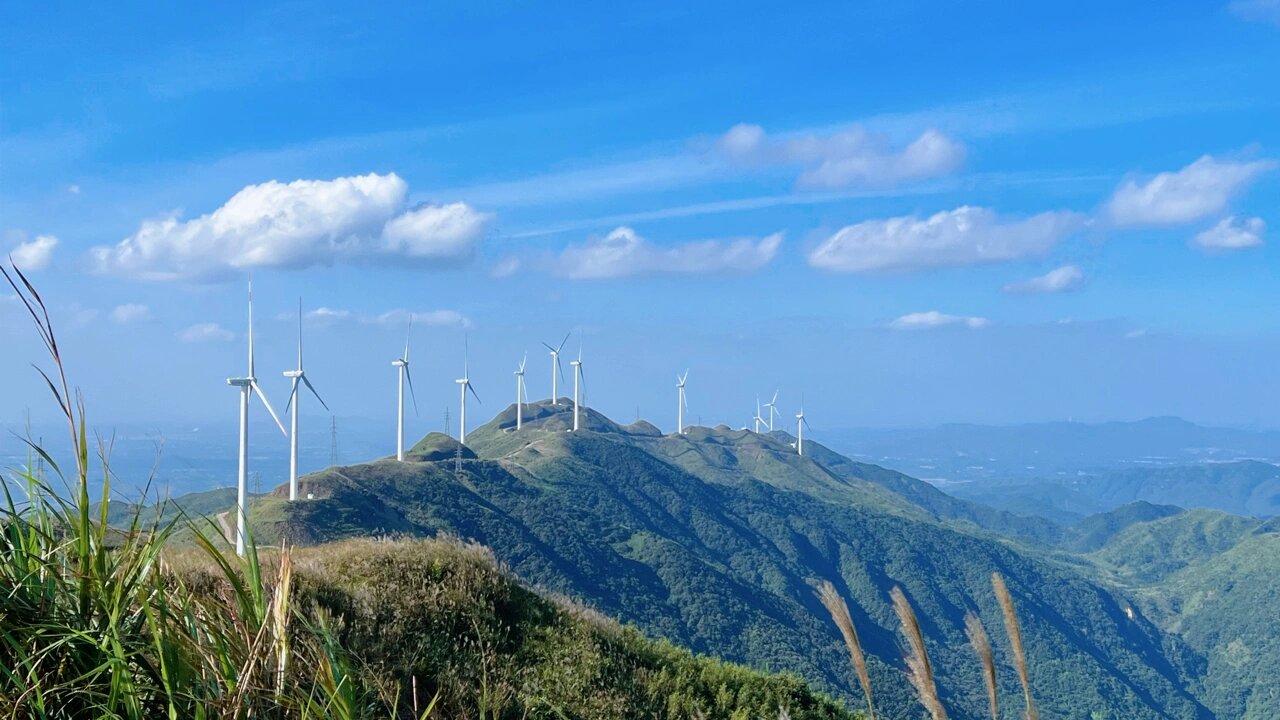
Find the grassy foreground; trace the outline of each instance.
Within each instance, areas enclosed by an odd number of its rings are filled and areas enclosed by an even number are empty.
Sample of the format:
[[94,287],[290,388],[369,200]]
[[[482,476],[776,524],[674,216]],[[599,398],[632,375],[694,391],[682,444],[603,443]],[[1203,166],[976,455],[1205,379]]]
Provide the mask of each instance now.
[[275,718],[693,718],[853,718],[839,704],[815,694],[796,677],[762,674],[654,641],[582,607],[528,590],[500,569],[486,548],[449,539],[406,541],[353,540],[296,551],[255,549],[243,560],[228,556],[197,527],[199,549],[166,550],[166,539],[178,525],[134,527],[127,534],[109,530],[75,503],[59,501],[25,474],[31,502],[8,500],[0,515],[0,644],[0,712],[5,717],[62,718]]

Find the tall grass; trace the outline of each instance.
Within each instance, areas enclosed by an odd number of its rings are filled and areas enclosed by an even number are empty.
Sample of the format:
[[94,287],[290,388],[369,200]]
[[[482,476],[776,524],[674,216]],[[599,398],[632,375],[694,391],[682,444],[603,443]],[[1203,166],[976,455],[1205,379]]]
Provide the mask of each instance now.
[[[920,702],[933,720],[946,720],[947,713],[941,699],[919,620],[911,604],[900,587],[895,586],[890,593],[891,604],[899,620],[900,629],[906,644],[906,675]],[[874,719],[871,697],[871,685],[865,657],[847,605],[832,583],[824,580],[819,585],[819,598],[843,636],[849,649],[852,663],[867,700],[869,718]],[[1019,677],[1026,704],[1025,720],[1039,720],[1030,687],[1028,667],[1019,624],[1011,595],[1000,573],[992,573],[993,590],[1005,622],[1015,667]],[[977,614],[971,611],[965,615],[965,633],[978,659],[992,719],[996,720],[999,716],[997,673],[993,648],[985,628]]]
[[998,720],[999,714],[997,687],[996,682],[997,678],[993,652],[988,635],[978,615],[970,610],[965,617],[965,627],[966,635],[979,660],[993,720]]
[[1026,720],[1039,720],[1030,686],[1027,662],[1021,634],[1020,626],[1012,596],[1002,575],[997,572],[992,572],[993,589],[1002,612],[1014,662],[1024,694]]
[[928,655],[922,630],[914,610],[900,587],[895,586],[891,592],[892,603],[899,618],[902,632],[907,642],[908,652],[906,659],[909,680],[917,692],[920,702],[930,714],[933,720],[946,720],[947,714],[939,696],[934,676],[933,668]]
[[[21,271],[0,270],[27,310],[54,368],[53,372],[36,369],[65,419],[75,463],[64,470],[38,443],[28,441],[32,456],[50,467],[57,484],[28,467],[0,480],[4,500],[0,507],[0,605],[0,718],[245,718],[249,717],[334,718],[396,717],[396,705],[372,701],[361,677],[322,622],[301,623],[290,601],[291,564],[289,551],[282,551],[272,573],[264,573],[256,546],[242,560],[229,557],[202,529],[184,518],[162,523],[159,511],[145,523],[141,504],[123,529],[110,529],[107,519],[111,489],[108,444],[99,445],[102,486],[96,513],[90,495],[90,450],[84,404],[67,380],[62,355],[44,301]],[[192,588],[186,575],[171,571],[164,547],[181,523],[193,531],[209,569]]]
[[870,679],[865,656],[847,604],[830,581],[823,581],[820,585],[818,594],[820,600],[829,613],[843,636],[850,654],[852,666],[865,695],[869,720],[875,720],[875,716]]

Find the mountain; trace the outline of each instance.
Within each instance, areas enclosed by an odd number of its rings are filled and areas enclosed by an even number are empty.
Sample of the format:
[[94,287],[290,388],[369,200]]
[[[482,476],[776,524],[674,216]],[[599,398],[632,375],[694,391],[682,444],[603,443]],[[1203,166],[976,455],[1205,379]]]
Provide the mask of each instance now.
[[1064,478],[1046,478],[1036,482],[1005,483],[986,481],[948,485],[947,489],[958,497],[1016,512],[1039,514],[1066,524],[1072,524],[1071,517],[1106,511],[1137,501],[1189,507],[1209,508],[1242,515],[1269,517],[1280,514],[1280,466],[1255,459],[1193,465],[1132,467],[1077,474]]
[[1280,432],[1262,432],[1201,426],[1178,418],[1160,417],[1131,422],[1086,423],[1056,422],[1003,426],[952,424],[923,429],[842,430],[825,432],[828,442],[853,457],[887,465],[924,478],[940,478],[956,482],[996,479],[1004,481],[1074,475],[1080,471],[1095,471],[1137,465],[1179,465],[1247,459],[1280,460]]
[[[1000,615],[989,588],[991,571],[1004,573],[1022,614],[1035,693],[1045,717],[1208,718],[1211,714],[1185,687],[1198,659],[1178,638],[1161,631],[1125,597],[1030,540],[1012,541],[992,528],[1036,535],[1023,519],[947,497],[926,483],[839,456],[816,443],[806,442],[806,456],[798,456],[787,437],[718,428],[691,428],[686,436],[662,435],[649,424],[621,425],[587,409],[581,432],[570,433],[569,403],[529,405],[525,427],[514,432],[514,407],[470,434],[467,449],[439,434],[428,435],[410,451],[413,462],[380,461],[325,470],[302,479],[311,500],[288,504],[282,488],[252,503],[255,531],[264,544],[283,537],[309,544],[362,536],[460,536],[484,544],[517,575],[543,589],[579,599],[596,609],[699,652],[769,670],[790,670],[857,705],[860,697],[840,638],[814,595],[815,582],[829,578],[848,599],[866,648],[878,705],[890,717],[915,717],[919,709],[903,676],[897,624],[887,599],[891,587],[901,586],[920,614],[945,701],[956,717],[979,717],[986,711],[980,676],[963,634],[963,614],[976,609],[1000,648],[1005,648]],[[1003,694],[1016,698],[1016,679],[1006,662],[999,675]]]
[[1259,720],[1280,717],[1280,696],[1275,691],[1275,668],[1280,666],[1280,632],[1273,609],[1280,600],[1280,591],[1274,578],[1280,577],[1280,525],[1275,520],[1265,521],[1209,510],[1191,510],[1131,525],[1112,537],[1090,557],[1130,592],[1148,617],[1183,640],[1203,661],[1204,667],[1194,680],[1197,695],[1220,717]]
[[1156,505],[1143,501],[1137,501],[1108,512],[1092,515],[1080,521],[1074,528],[1073,537],[1069,544],[1072,549],[1086,552],[1096,550],[1102,547],[1118,534],[1137,523],[1147,522],[1183,513],[1182,507],[1163,505]]

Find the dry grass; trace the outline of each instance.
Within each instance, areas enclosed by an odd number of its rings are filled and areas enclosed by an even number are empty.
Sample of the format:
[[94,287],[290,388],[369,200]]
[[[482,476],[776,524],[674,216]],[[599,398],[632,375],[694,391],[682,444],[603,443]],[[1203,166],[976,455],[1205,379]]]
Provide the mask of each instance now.
[[933,720],[945,720],[947,715],[939,697],[932,666],[928,656],[923,634],[916,614],[900,587],[895,586],[891,593],[894,608],[899,618],[903,634],[907,642],[909,652],[906,658],[909,679],[916,690],[921,703],[930,714]]
[[818,595],[821,602],[826,608],[843,636],[850,653],[851,662],[865,695],[869,720],[874,720],[875,717],[870,680],[865,657],[847,605],[832,583],[824,580],[820,585]]
[[979,617],[974,612],[968,612],[965,618],[965,630],[969,641],[979,659],[993,720],[998,720],[999,715],[996,679],[996,672],[993,653],[989,638]]
[[1002,611],[1019,679],[1023,689],[1026,705],[1025,720],[1039,720],[1030,687],[1028,668],[1018,619],[1012,597],[1002,576],[997,572],[992,573],[992,582],[994,591]]

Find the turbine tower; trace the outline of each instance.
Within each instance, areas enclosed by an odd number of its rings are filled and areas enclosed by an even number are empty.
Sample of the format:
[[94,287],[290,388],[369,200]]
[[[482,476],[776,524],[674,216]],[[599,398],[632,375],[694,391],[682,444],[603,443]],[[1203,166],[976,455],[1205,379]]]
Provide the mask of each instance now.
[[683,413],[687,409],[686,392],[686,381],[689,370],[687,369],[685,373],[677,378],[678,400],[678,415],[677,434],[685,435]]
[[580,348],[578,359],[570,362],[574,376],[573,419],[573,431],[578,431],[580,426],[581,390],[585,390],[584,386],[585,384],[582,366],[582,348]]
[[252,285],[250,279],[248,295],[248,371],[247,376],[227,379],[227,384],[240,389],[239,413],[239,452],[237,494],[237,521],[235,542],[237,555],[244,557],[247,527],[248,439],[248,415],[251,396],[256,393],[283,434],[289,435],[258,384],[254,372],[253,314],[252,307]]
[[305,385],[328,412],[328,407],[306,376],[303,367],[302,340],[302,301],[299,297],[297,366],[295,370],[284,371],[283,375],[292,381],[291,393],[286,408],[287,413],[291,411],[290,445],[289,501],[297,500],[297,487],[299,444],[299,384]]
[[404,391],[407,380],[416,415],[418,410],[409,367],[409,340],[412,324],[412,315],[410,315],[406,337],[405,349],[402,357],[392,361],[392,365],[398,369],[397,422],[396,453],[397,461],[404,462]]
[[464,337],[464,370],[463,377],[455,381],[460,387],[461,398],[460,429],[459,442],[465,445],[467,428],[466,419],[466,399],[468,391],[474,396],[478,403],[481,402],[470,382],[469,377],[469,343]]
[[799,455],[803,456],[803,448],[804,438],[803,431],[808,424],[804,414],[803,401],[799,412],[796,416],[797,420],[797,442],[796,446]]
[[525,356],[522,360],[517,371],[515,371],[517,396],[516,399],[516,430],[520,430],[522,426],[522,413],[524,401],[527,401],[527,393],[525,385],[525,370],[527,359],[527,352]]
[[774,430],[774,419],[775,413],[781,415],[780,411],[778,411],[776,405],[778,397],[778,391],[776,391],[771,401],[763,406],[768,409],[769,413],[768,421],[768,429],[771,434]]
[[552,370],[552,402],[553,406],[558,406],[558,396],[557,373],[562,380],[563,372],[559,357],[564,345],[567,341],[571,333],[567,333],[565,337],[558,347],[554,347],[544,342],[542,344],[550,351]]

